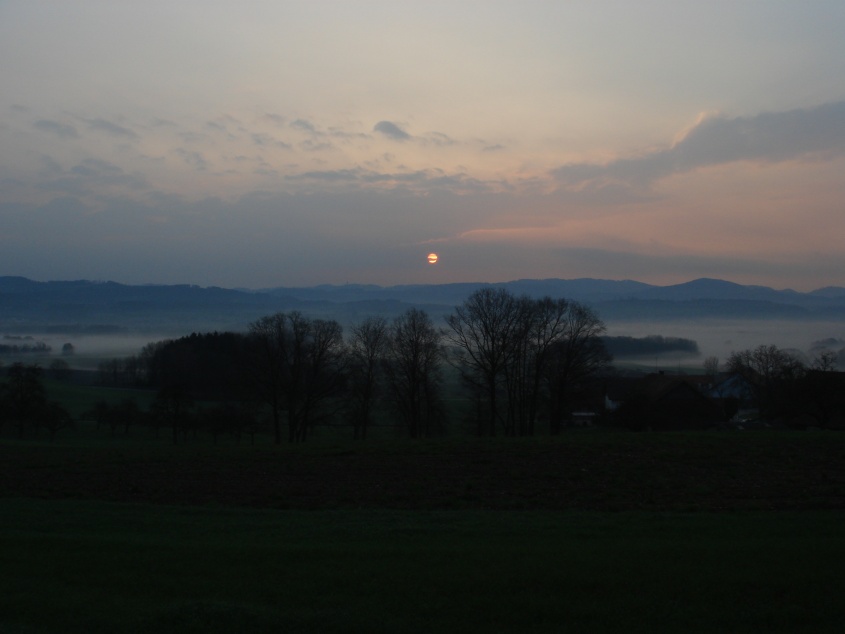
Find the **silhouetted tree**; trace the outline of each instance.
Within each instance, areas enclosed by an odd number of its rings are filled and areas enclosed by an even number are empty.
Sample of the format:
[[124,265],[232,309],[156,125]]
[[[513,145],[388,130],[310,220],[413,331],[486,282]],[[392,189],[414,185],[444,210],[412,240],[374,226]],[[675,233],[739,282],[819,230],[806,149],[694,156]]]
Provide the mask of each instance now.
[[612,358],[603,345],[601,336],[605,331],[605,325],[590,308],[576,302],[568,302],[561,317],[562,326],[558,337],[550,344],[548,354],[549,360],[546,366],[549,393],[550,409],[549,415],[550,431],[554,434],[560,431],[565,417],[572,413],[569,411],[574,395],[587,392],[593,380],[608,369]]
[[350,414],[353,424],[355,438],[365,439],[372,420],[373,411],[379,394],[380,380],[388,339],[388,326],[386,320],[380,317],[371,317],[352,327],[349,344]]
[[457,365],[461,369],[464,381],[475,389],[480,398],[479,406],[483,401],[485,424],[479,419],[479,432],[495,436],[497,424],[507,422],[501,410],[500,402],[504,391],[505,373],[514,353],[515,342],[525,327],[524,314],[525,304],[504,289],[484,287],[471,294],[447,319],[450,330],[446,335],[448,342],[454,347]]
[[19,437],[23,437],[25,428],[36,423],[38,415],[47,402],[45,390],[42,381],[42,369],[37,365],[25,365],[17,361],[7,369],[7,380],[0,393],[0,400],[6,419],[17,429]]
[[57,432],[73,425],[73,419],[65,408],[55,401],[51,401],[42,405],[37,414],[38,425],[46,429],[49,434],[50,440],[53,441]]
[[138,375],[145,374],[150,385],[157,387],[179,385],[196,399],[209,400],[229,400],[242,398],[247,387],[245,377],[247,368],[246,353],[246,338],[241,334],[229,332],[196,333],[174,340],[168,340],[146,346],[139,357],[123,360],[128,369],[130,360],[134,360],[133,367]]
[[68,363],[61,359],[56,359],[50,363],[49,370],[50,376],[54,379],[64,381],[70,378],[72,372]]
[[300,442],[306,439],[310,426],[331,415],[330,401],[339,394],[344,384],[345,354],[341,326],[334,320],[311,319],[296,311],[288,313],[280,313],[262,318],[250,325],[250,337],[253,351],[252,362],[253,375],[260,393],[272,410],[276,443],[281,441],[280,422],[282,412],[286,412],[289,442]]
[[456,364],[461,370],[463,379],[473,395],[480,432],[494,434],[499,424],[507,435],[529,435],[534,433],[536,422],[544,405],[552,422],[552,430],[558,429],[573,390],[606,365],[610,359],[600,339],[605,326],[589,308],[564,299],[515,297],[505,290],[486,287],[475,292],[446,319],[451,331],[445,335],[454,348]]
[[151,408],[153,417],[157,419],[156,426],[171,426],[173,445],[178,444],[180,433],[185,439],[192,422],[192,410],[194,403],[189,394],[179,386],[174,385],[161,388],[158,392]]
[[798,380],[804,375],[805,367],[796,357],[774,345],[761,345],[756,348],[733,352],[728,359],[727,364],[728,370],[743,377],[752,390],[761,416],[765,419],[771,420],[779,416],[787,418],[793,414],[795,391]]
[[718,376],[719,370],[719,358],[715,356],[709,356],[704,360],[703,365],[704,371],[707,376],[710,377],[711,381],[715,381]]
[[115,404],[111,404],[103,400],[98,401],[91,410],[85,413],[86,418],[93,419],[96,423],[98,428],[102,426],[107,426],[110,430],[113,437],[117,430],[122,427],[125,434],[128,433],[129,428],[141,422],[143,415],[136,401],[130,398],[125,398],[119,403]]
[[395,319],[390,328],[384,365],[391,402],[406,426],[412,438],[431,435],[441,427],[444,414],[440,397],[441,381],[441,367],[445,356],[439,334],[425,311],[413,307]]
[[813,362],[811,367],[799,381],[798,394],[803,411],[813,418],[818,426],[822,428],[829,428],[836,419],[841,423],[845,418],[845,373],[837,371],[837,354],[829,350],[820,354]]

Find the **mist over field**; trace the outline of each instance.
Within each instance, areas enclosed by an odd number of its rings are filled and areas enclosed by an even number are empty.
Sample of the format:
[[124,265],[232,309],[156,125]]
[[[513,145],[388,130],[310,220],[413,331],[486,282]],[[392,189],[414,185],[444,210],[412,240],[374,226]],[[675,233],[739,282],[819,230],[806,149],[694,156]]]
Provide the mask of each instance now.
[[[845,324],[838,321],[744,320],[708,319],[699,321],[680,320],[670,321],[634,321],[606,320],[607,336],[640,338],[654,336],[671,337],[691,340],[698,344],[699,353],[670,352],[644,356],[631,356],[619,357],[614,360],[618,366],[637,365],[649,370],[676,370],[682,367],[686,372],[702,367],[704,360],[711,356],[717,357],[723,365],[731,353],[763,345],[773,345],[797,354],[807,364],[823,349],[822,345],[826,342],[828,348],[837,351],[845,347]],[[46,333],[31,332],[28,336],[49,346],[51,350],[47,356],[31,355],[20,358],[47,366],[53,358],[64,358],[73,368],[92,369],[104,358],[119,358],[138,354],[147,344],[186,336],[194,332],[206,332],[202,329],[177,332],[170,330],[157,332],[153,331],[141,333],[130,331],[112,334]],[[60,353],[65,342],[74,345],[74,355],[66,357]],[[0,357],[0,361],[8,363],[11,359]],[[445,321],[437,324],[445,329]]]
[[[391,321],[411,307],[426,311],[438,328],[446,328],[446,319],[470,294],[483,287],[503,289],[516,296],[561,298],[590,308],[605,323],[607,337],[687,339],[670,351],[636,357],[630,348],[615,353],[619,364],[638,364],[650,369],[699,368],[708,356],[724,362],[731,353],[767,344],[791,351],[808,364],[825,348],[837,353],[845,347],[845,289],[834,287],[806,293],[743,285],[717,279],[700,279],[676,285],[658,286],[627,280],[572,279],[525,279],[493,284],[469,283],[381,286],[348,284],[244,290],[188,285],[127,285],[110,282],[38,282],[22,277],[0,277],[0,335],[7,344],[37,342],[51,349],[43,361],[30,351],[25,357],[45,365],[70,342],[75,353],[65,358],[72,366],[83,368],[95,365],[95,360],[136,355],[149,343],[186,336],[193,333],[246,332],[250,324],[264,316],[294,310],[310,317],[337,321],[348,335],[353,326],[374,315]],[[0,361],[9,362],[8,353]]]
[[607,321],[607,334],[611,336],[643,337],[653,335],[669,336],[695,340],[698,344],[700,355],[667,354],[649,357],[624,359],[624,361],[638,363],[663,369],[669,369],[679,366],[701,366],[707,356],[717,356],[723,363],[732,352],[753,348],[762,345],[775,345],[780,348],[801,352],[805,361],[811,361],[818,352],[814,344],[828,339],[839,340],[836,350],[845,347],[845,325],[840,321],[736,320],[727,319],[723,320],[708,319],[700,321],[627,322],[621,321]]

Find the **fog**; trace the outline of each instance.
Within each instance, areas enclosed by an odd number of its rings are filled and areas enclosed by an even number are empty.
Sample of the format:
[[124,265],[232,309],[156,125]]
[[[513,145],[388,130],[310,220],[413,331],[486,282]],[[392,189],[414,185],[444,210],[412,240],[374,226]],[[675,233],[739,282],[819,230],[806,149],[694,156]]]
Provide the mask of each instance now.
[[[12,355],[0,357],[0,361],[6,366],[17,360],[26,363],[36,363],[46,368],[52,360],[60,358],[66,361],[72,368],[83,369],[94,369],[102,359],[121,358],[138,354],[144,346],[149,343],[179,337],[172,334],[140,333],[96,334],[62,333],[41,333],[33,332],[26,335],[15,335],[31,337],[33,341],[42,342],[51,348],[50,354],[34,354]],[[62,355],[62,347],[67,343],[72,344],[75,352],[71,355]],[[9,341],[10,344],[14,343],[23,344],[27,341]]]
[[[627,321],[607,322],[607,335],[641,337],[652,335],[690,339],[697,342],[701,354],[695,356],[672,353],[659,354],[645,358],[624,357],[615,361],[620,364],[638,364],[650,369],[701,368],[705,357],[716,356],[723,366],[731,352],[771,344],[781,348],[801,352],[803,361],[810,363],[818,353],[813,344],[827,338],[840,341],[831,348],[837,351],[845,346],[845,324],[837,321],[792,321],[706,320],[702,321],[631,322]],[[41,334],[34,332],[29,334],[33,340],[43,342],[51,348],[49,355],[28,354],[14,359],[10,356],[0,358],[5,366],[15,360],[38,363],[46,367],[52,359],[63,358],[76,368],[93,368],[104,358],[119,358],[137,354],[149,343],[181,337],[172,333],[136,332],[108,334],[51,333]],[[62,345],[70,342],[74,348],[73,356],[62,356]]]
[[[625,359],[625,361],[639,362],[649,366],[654,365],[661,369],[680,365],[700,367],[707,356],[718,357],[722,366],[732,352],[764,345],[775,345],[780,348],[799,351],[803,354],[805,362],[810,362],[818,354],[813,348],[814,343],[827,338],[845,340],[845,325],[840,321],[804,321],[768,320],[762,321],[740,320],[705,320],[699,321],[640,322],[607,322],[607,334],[613,336],[624,336],[641,337],[649,335],[659,335],[692,339],[698,343],[700,356],[660,355],[646,359]],[[844,341],[837,349],[845,346]]]

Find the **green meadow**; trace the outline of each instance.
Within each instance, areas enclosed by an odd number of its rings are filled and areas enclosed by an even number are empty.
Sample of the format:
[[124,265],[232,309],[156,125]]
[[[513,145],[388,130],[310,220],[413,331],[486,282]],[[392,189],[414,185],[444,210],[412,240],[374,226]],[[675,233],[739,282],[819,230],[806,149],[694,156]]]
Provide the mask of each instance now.
[[[144,427],[113,434],[84,419],[49,442],[43,435],[19,439],[8,429],[0,437],[0,634],[122,632],[494,632],[840,632],[845,621],[845,436],[838,432],[767,432],[633,433],[608,430],[572,431],[556,437],[478,439],[464,436],[414,441],[385,433],[363,443],[330,428],[303,445],[274,446],[264,433],[253,443],[224,437],[217,446],[201,433],[176,446]],[[96,388],[76,389],[50,383],[50,393],[78,415],[98,400],[144,399],[146,394]]]
[[839,632],[845,615],[842,593],[845,513],[836,511],[705,513],[454,511],[289,511],[7,498],[0,501],[0,631],[5,632],[674,632]]

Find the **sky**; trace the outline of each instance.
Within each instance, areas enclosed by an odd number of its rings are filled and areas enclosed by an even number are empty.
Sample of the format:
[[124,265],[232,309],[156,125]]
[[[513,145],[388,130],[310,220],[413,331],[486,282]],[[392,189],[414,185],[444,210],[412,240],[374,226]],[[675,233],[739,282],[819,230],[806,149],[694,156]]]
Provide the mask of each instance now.
[[144,0],[0,0],[0,273],[45,281],[75,279],[253,288],[355,283],[392,284],[505,281],[528,278],[632,279],[663,285],[706,277],[806,291],[845,283],[845,5],[841,0],[768,1],[310,0]]

